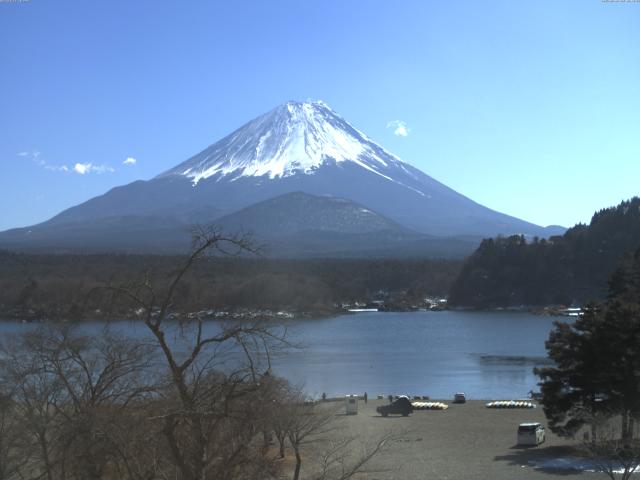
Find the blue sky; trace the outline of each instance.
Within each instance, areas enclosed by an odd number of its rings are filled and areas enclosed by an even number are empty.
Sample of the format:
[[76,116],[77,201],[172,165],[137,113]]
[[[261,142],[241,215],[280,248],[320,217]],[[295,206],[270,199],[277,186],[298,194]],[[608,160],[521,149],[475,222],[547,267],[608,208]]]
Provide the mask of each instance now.
[[304,1],[266,0],[223,2],[22,0],[0,4],[0,229],[41,222],[62,210],[127,182],[150,178],[188,158],[252,118],[288,100],[321,99],[377,142],[438,180],[486,206],[542,225],[587,222],[594,211],[640,193],[640,3],[592,0],[482,1]]

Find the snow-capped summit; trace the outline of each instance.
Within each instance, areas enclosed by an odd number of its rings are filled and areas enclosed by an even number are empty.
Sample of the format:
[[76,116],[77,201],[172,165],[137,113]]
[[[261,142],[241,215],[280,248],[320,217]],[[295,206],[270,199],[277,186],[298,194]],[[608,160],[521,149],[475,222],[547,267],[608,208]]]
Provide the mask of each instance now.
[[287,177],[297,174],[313,174],[324,164],[339,164],[343,162],[350,162],[394,182],[390,166],[403,168],[404,163],[351,125],[322,101],[306,102],[296,102],[292,101],[279,106],[251,121],[198,154],[158,177],[181,175],[190,178],[194,184],[211,177],[233,180],[242,177],[261,177],[266,175],[270,179]]
[[154,248],[169,252],[189,244],[188,228],[195,223],[212,224],[262,233],[262,240],[281,245],[286,252],[318,252],[330,255],[361,255],[369,249],[385,250],[393,255],[412,254],[449,255],[456,242],[431,236],[463,236],[466,243],[472,238],[518,233],[542,236],[558,233],[484,207],[446,186],[385,150],[321,102],[288,102],[256,118],[184,162],[148,181],[138,181],[119,187],[64,211],[40,225],[0,233],[0,245],[39,248],[87,248],[143,251]]

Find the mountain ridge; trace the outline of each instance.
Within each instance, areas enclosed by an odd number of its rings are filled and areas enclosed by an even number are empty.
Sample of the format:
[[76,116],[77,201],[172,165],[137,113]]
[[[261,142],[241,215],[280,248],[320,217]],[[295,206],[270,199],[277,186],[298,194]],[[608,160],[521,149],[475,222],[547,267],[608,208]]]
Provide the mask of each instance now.
[[[210,223],[248,207],[291,192],[300,192],[319,197],[337,197],[354,202],[416,233],[443,237],[508,235],[515,233],[531,236],[548,236],[551,231],[526,221],[488,209],[441,183],[387,151],[354,127],[322,102],[288,102],[254,119],[185,161],[147,181],[140,180],[118,187],[62,212],[45,222],[34,226],[0,233],[0,246],[9,237],[14,244],[21,236],[25,243],[35,231],[46,244],[47,231],[59,230],[63,225],[75,225],[72,230],[79,232],[99,224],[106,228],[109,222],[100,219],[113,218],[127,219],[134,218],[147,219],[149,236],[155,235],[159,226],[156,218],[165,218],[168,224]],[[145,242],[137,233],[131,239],[137,249]],[[135,230],[144,231],[143,225],[129,225]]]

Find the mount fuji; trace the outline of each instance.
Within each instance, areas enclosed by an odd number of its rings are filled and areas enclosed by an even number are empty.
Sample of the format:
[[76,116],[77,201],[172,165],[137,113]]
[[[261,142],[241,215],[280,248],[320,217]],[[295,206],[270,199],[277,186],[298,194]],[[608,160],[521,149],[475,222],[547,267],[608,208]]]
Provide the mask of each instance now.
[[[194,223],[214,223],[229,229],[251,230],[281,246],[280,254],[287,255],[287,244],[294,252],[296,240],[313,238],[314,254],[348,254],[362,247],[363,236],[374,242],[384,232],[382,244],[390,251],[403,249],[407,244],[420,245],[421,253],[430,255],[430,246],[447,243],[442,237],[458,237],[460,254],[470,252],[480,237],[515,234],[546,236],[562,233],[562,227],[542,227],[489,209],[456,192],[390,153],[351,125],[323,102],[288,102],[256,118],[194,156],[152,179],[114,188],[108,192],[62,212],[44,223],[0,233],[0,245],[14,249],[68,251],[182,251],[188,244],[187,227]],[[326,221],[337,215],[340,221]],[[284,211],[289,215],[284,223]],[[345,238],[356,239],[345,243]]]

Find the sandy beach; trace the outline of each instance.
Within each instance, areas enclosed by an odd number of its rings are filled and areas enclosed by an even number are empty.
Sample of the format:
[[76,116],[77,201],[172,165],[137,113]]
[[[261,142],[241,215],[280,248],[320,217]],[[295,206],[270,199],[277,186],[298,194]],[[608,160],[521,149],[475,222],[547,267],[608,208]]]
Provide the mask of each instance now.
[[440,480],[491,479],[497,480],[520,479],[545,479],[565,477],[580,478],[603,478],[601,474],[562,470],[536,468],[535,464],[546,459],[563,459],[575,456],[573,448],[578,442],[557,437],[547,428],[546,442],[538,447],[523,448],[516,447],[517,425],[524,422],[539,422],[546,426],[546,421],[542,408],[530,409],[487,409],[484,401],[469,401],[464,404],[453,404],[448,400],[449,408],[443,411],[415,411],[410,417],[392,416],[384,418],[376,413],[376,406],[388,403],[388,400],[370,400],[366,405],[360,399],[358,415],[347,415],[341,410],[336,423],[341,427],[332,435],[356,436],[360,439],[371,442],[390,431],[402,432],[398,441],[393,442],[386,451],[375,458],[369,466],[376,471],[357,478],[385,480],[398,479],[436,479]]

